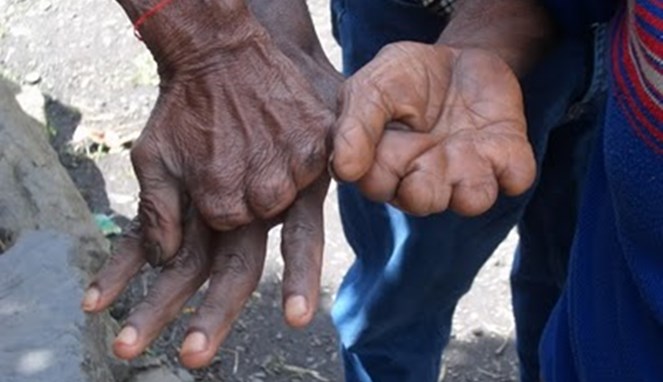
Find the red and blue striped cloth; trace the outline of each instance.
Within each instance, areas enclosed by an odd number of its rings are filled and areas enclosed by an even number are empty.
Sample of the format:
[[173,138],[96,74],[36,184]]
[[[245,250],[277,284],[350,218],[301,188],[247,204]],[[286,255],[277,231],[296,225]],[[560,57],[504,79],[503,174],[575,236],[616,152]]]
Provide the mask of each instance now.
[[[663,381],[663,0],[631,0],[623,4],[623,9],[614,17],[610,61],[611,77],[604,124],[596,145],[592,163],[586,182],[586,188],[570,262],[566,288],[550,319],[541,343],[541,366],[543,382],[618,382]],[[570,4],[574,0],[558,0]]]
[[617,25],[613,42],[612,57],[612,70],[619,95],[618,104],[628,119],[630,125],[641,139],[653,150],[659,153],[663,153],[663,0],[634,1],[628,4],[628,8],[622,22]]

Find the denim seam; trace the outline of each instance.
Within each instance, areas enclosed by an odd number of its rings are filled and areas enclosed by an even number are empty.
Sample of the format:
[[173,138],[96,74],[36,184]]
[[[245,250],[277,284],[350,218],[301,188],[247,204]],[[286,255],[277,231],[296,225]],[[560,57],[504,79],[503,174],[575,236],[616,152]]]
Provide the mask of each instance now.
[[581,105],[590,103],[595,99],[598,94],[607,90],[606,56],[608,49],[607,28],[606,24],[596,24],[593,26],[594,42],[593,69],[590,85],[579,103]]

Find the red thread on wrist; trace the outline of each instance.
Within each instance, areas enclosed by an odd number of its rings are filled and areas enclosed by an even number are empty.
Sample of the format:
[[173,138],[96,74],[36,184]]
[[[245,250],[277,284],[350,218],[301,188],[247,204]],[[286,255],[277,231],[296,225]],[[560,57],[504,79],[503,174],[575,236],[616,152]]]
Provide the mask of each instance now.
[[174,0],[161,0],[154,6],[142,15],[135,21],[133,25],[136,38],[142,41],[143,40],[141,35],[139,29],[147,20],[159,12]]

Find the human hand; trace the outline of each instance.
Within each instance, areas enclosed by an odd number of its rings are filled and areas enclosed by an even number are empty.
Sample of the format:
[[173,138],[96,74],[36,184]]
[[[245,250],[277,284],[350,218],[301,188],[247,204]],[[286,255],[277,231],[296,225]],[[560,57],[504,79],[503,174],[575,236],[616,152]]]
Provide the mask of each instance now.
[[[426,215],[450,209],[465,215],[476,215],[486,211],[494,204],[500,189],[508,195],[517,195],[527,190],[535,178],[535,165],[533,153],[527,138],[522,96],[518,81],[509,66],[497,56],[478,49],[456,49],[445,46],[405,42],[390,45],[381,51],[375,59],[346,82],[341,93],[342,112],[338,122],[334,144],[333,167],[336,176],[342,180],[356,182],[363,193],[373,200],[392,203],[407,212],[417,215]],[[384,127],[392,121],[391,128]]]
[[[247,224],[254,219],[272,219],[293,203],[299,192],[320,177],[327,164],[326,136],[335,116],[317,96],[314,89],[294,65],[275,45],[264,29],[253,18],[245,5],[236,6],[230,11],[219,2],[174,2],[145,23],[140,32],[158,64],[161,81],[159,97],[148,123],[132,150],[132,160],[141,188],[139,211],[147,254],[153,264],[160,264],[170,259],[177,251],[182,241],[183,213],[192,204],[206,223],[215,230],[227,230]],[[123,3],[132,19],[142,12]]]
[[[121,359],[131,359],[140,355],[159,334],[165,326],[179,315],[187,300],[209,279],[209,286],[203,300],[189,324],[189,330],[180,352],[181,363],[188,368],[203,367],[210,363],[246,303],[257,286],[261,276],[265,259],[267,234],[270,227],[283,220],[282,251],[285,264],[282,289],[284,316],[287,323],[294,327],[302,327],[311,321],[317,308],[324,239],[322,206],[329,180],[322,178],[302,192],[301,196],[283,216],[268,223],[258,220],[234,231],[218,232],[208,227],[198,215],[192,215],[187,221],[182,247],[171,261],[163,266],[157,279],[142,302],[135,306],[124,323],[124,327],[114,342],[112,351]],[[142,231],[139,222],[135,220],[128,231],[118,241],[110,260],[92,282],[82,306],[87,313],[98,313],[105,309],[116,299],[148,260],[141,241]]]

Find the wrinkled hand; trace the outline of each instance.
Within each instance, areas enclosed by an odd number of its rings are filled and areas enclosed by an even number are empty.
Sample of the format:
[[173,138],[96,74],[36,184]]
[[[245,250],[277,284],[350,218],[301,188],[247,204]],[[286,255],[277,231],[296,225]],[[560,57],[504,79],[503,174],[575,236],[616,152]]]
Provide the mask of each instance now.
[[[450,209],[465,215],[476,215],[486,211],[494,204],[500,189],[509,195],[517,195],[527,190],[534,180],[535,164],[532,150],[527,139],[522,97],[518,81],[512,71],[499,57],[478,49],[459,50],[440,45],[427,45],[407,42],[394,44],[383,49],[376,58],[347,82],[341,94],[342,112],[338,122],[334,146],[333,168],[336,176],[345,181],[355,181],[366,196],[377,201],[390,202],[411,214],[426,215]],[[398,122],[386,129],[389,122]]]
[[[271,227],[283,221],[281,248],[285,264],[282,291],[285,321],[292,327],[302,327],[311,321],[317,308],[324,239],[322,208],[329,181],[324,172],[313,184],[299,193],[292,207],[274,219],[266,221],[259,219],[240,229],[226,232],[216,232],[196,212],[188,218],[185,226],[183,244],[173,259],[165,264],[145,300],[133,309],[113,346],[115,354],[120,358],[129,359],[136,357],[155,339],[167,324],[178,316],[187,299],[195,293],[206,280],[210,281],[204,300],[191,321],[189,331],[180,353],[183,365],[192,368],[205,366],[211,361],[252,292],[256,289],[264,266],[267,234]],[[150,241],[139,220],[135,220],[131,229],[119,241],[110,260],[92,282],[82,306],[87,312],[100,312],[109,306],[119,295],[131,279],[153,255],[145,243]],[[324,101],[329,114],[336,109],[336,91],[342,79],[322,55],[303,51],[298,44],[293,44],[281,23],[273,22],[270,31],[279,37],[278,45],[311,83],[317,95]],[[325,127],[313,125],[307,127],[313,129]],[[274,17],[268,12],[263,18]],[[146,40],[151,36],[144,33]]]
[[157,61],[161,78],[160,95],[147,125],[133,148],[131,157],[141,188],[139,214],[151,262],[157,264],[165,262],[177,252],[182,238],[183,214],[190,201],[208,225],[217,230],[229,230],[249,223],[255,219],[270,219],[281,213],[293,203],[298,193],[317,179],[327,167],[326,137],[335,116],[316,95],[314,89],[292,62],[277,48],[265,30],[254,20],[245,6],[230,13],[216,2],[174,2],[164,10],[163,20],[150,20],[140,32]]
[[[235,231],[217,232],[209,228],[199,216],[192,216],[187,222],[182,247],[171,262],[166,264],[144,300],[133,309],[113,345],[114,354],[123,359],[131,359],[140,355],[159,334],[165,326],[179,315],[187,300],[209,279],[209,285],[205,297],[189,324],[189,330],[180,352],[181,362],[185,367],[196,368],[209,364],[259,282],[265,260],[268,229],[281,220],[268,223],[256,221]],[[317,308],[324,239],[322,205],[328,186],[327,179],[321,179],[308,188],[283,217],[282,250],[285,265],[282,290],[285,320],[292,327],[302,327],[311,321]],[[94,313],[104,310],[116,299],[148,260],[141,241],[142,231],[139,222],[135,219],[130,229],[118,242],[110,260],[92,282],[83,304],[84,311]]]

